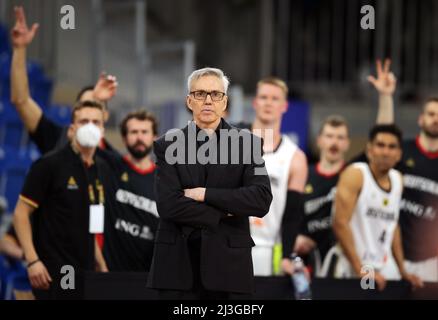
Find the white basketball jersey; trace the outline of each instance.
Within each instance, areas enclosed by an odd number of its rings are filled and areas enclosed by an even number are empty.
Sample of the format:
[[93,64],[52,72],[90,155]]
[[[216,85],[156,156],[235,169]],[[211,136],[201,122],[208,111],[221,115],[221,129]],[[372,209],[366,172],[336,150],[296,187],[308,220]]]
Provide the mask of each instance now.
[[282,134],[282,139],[278,148],[273,152],[265,153],[263,157],[268,175],[269,175],[273,200],[271,203],[269,212],[263,218],[251,217],[250,219],[251,235],[255,242],[256,246],[264,246],[273,247],[276,242],[280,241],[280,230],[282,219],[286,204],[289,174],[291,161],[298,147],[286,136]]
[[357,254],[363,265],[368,265],[380,270],[383,267],[388,256],[391,252],[391,248],[394,232],[398,222],[400,205],[402,190],[402,181],[401,174],[395,169],[390,170],[389,175],[391,186],[390,192],[385,191],[378,185],[373,176],[367,163],[355,163],[353,166],[361,170],[363,177],[363,184],[350,224]]

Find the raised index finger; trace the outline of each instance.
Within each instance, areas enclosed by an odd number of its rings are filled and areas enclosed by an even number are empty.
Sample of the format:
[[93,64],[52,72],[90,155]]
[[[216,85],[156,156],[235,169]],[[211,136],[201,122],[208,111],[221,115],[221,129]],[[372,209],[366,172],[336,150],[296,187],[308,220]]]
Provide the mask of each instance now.
[[386,60],[385,58],[384,67],[384,71],[385,73],[389,73],[390,69],[391,61],[391,59],[387,58]]
[[377,59],[376,61],[376,65],[377,77],[379,78],[382,73],[382,64],[380,59]]

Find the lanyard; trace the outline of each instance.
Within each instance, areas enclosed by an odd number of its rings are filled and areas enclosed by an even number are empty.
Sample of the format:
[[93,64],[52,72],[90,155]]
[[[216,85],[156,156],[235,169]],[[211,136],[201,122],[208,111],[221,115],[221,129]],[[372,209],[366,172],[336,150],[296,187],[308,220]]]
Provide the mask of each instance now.
[[[98,189],[99,202],[97,203],[102,204],[104,203],[104,191],[103,186],[97,178],[95,182],[96,186],[97,191]],[[88,187],[89,194],[89,198],[91,203],[95,203],[96,199],[95,193],[92,184],[89,184]]]
[[[88,182],[88,186],[89,200],[91,204],[95,204],[96,202],[96,198],[92,182],[90,184],[90,177],[88,173],[88,170],[86,166],[82,161],[80,157],[78,150],[77,152],[74,146],[72,145],[71,147],[73,152],[78,156],[80,162],[85,174],[86,180]],[[99,169],[97,163],[93,163],[96,167],[96,173],[97,177],[95,181],[95,186],[98,191],[99,200],[98,204],[104,204],[104,192],[103,185],[100,183],[99,178]]]

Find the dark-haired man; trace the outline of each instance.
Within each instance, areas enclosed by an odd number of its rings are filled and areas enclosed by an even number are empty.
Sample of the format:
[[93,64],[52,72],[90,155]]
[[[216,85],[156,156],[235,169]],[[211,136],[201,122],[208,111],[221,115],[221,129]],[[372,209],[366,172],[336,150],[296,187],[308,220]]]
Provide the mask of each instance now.
[[[403,153],[402,159],[396,168],[404,174],[404,189],[400,211],[400,222],[406,269],[420,277],[423,281],[438,282],[438,161],[438,97],[430,97],[424,102],[417,121],[420,131],[415,138],[404,141],[402,145]],[[389,123],[394,123],[392,93],[388,97],[389,101],[385,103],[391,116]]]
[[406,256],[405,266],[407,270],[417,275],[425,281],[438,282],[438,98],[434,97],[427,100],[424,105],[418,119],[418,124],[421,130],[417,137],[403,143],[403,157],[398,167],[404,175],[404,190],[401,207],[400,218],[403,246]]
[[[295,250],[298,254],[305,256],[311,253],[309,260],[315,275],[323,277],[327,276],[328,269],[323,269],[326,252],[334,245],[335,239],[332,229],[332,207],[339,175],[346,165],[345,155],[349,147],[349,131],[348,124],[342,116],[336,115],[330,115],[323,121],[317,139],[317,145],[320,155],[319,161],[309,167],[309,177],[305,187],[304,218],[301,233],[297,238]],[[379,106],[375,123],[382,124],[390,122],[392,118],[392,103],[391,96],[395,90],[396,82],[395,76],[390,71],[391,60],[386,59],[384,63],[380,60],[376,60],[376,77],[368,76],[369,80],[376,90],[379,96]],[[352,159],[350,163],[360,161],[367,161],[365,152]],[[388,276],[396,278],[398,274],[388,274]],[[392,265],[392,259],[388,259],[388,265]]]
[[107,217],[103,250],[109,270],[114,271],[124,271],[145,272],[149,270],[153,254],[153,243],[159,220],[156,206],[154,190],[155,165],[150,156],[153,144],[157,134],[157,120],[151,113],[139,110],[128,114],[121,123],[120,130],[124,144],[128,152],[124,157],[112,156],[109,162],[113,164],[116,188],[114,196],[114,210],[110,210]]
[[421,280],[416,276],[406,272],[404,265],[404,258],[398,222],[401,197],[403,189],[403,183],[401,173],[392,168],[401,160],[401,132],[395,125],[375,125],[370,132],[367,148],[367,156],[370,163],[354,163],[345,169],[339,179],[336,195],[333,228],[342,251],[335,270],[335,277],[360,277],[372,271],[379,290],[383,290],[387,282],[380,272],[383,267],[391,249],[402,278],[408,281],[415,287],[422,286]]

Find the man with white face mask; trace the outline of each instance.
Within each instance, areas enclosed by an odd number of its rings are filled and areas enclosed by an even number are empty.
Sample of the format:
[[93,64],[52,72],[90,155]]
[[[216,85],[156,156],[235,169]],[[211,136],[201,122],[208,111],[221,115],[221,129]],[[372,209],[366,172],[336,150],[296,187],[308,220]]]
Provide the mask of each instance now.
[[[102,105],[91,101],[85,101],[74,106],[69,133],[73,141],[59,151],[51,152],[34,163],[29,172],[15,209],[14,224],[28,267],[28,274],[36,297],[42,299],[65,298],[80,298],[81,284],[77,278],[82,271],[93,270],[107,271],[106,265],[94,239],[94,233],[101,233],[103,229],[105,194],[103,185],[109,185],[107,179],[110,179],[109,168],[105,162],[95,155],[96,148],[104,133],[103,123],[104,119]],[[66,265],[74,268],[75,290],[63,290],[60,278],[65,272],[60,270]]]

